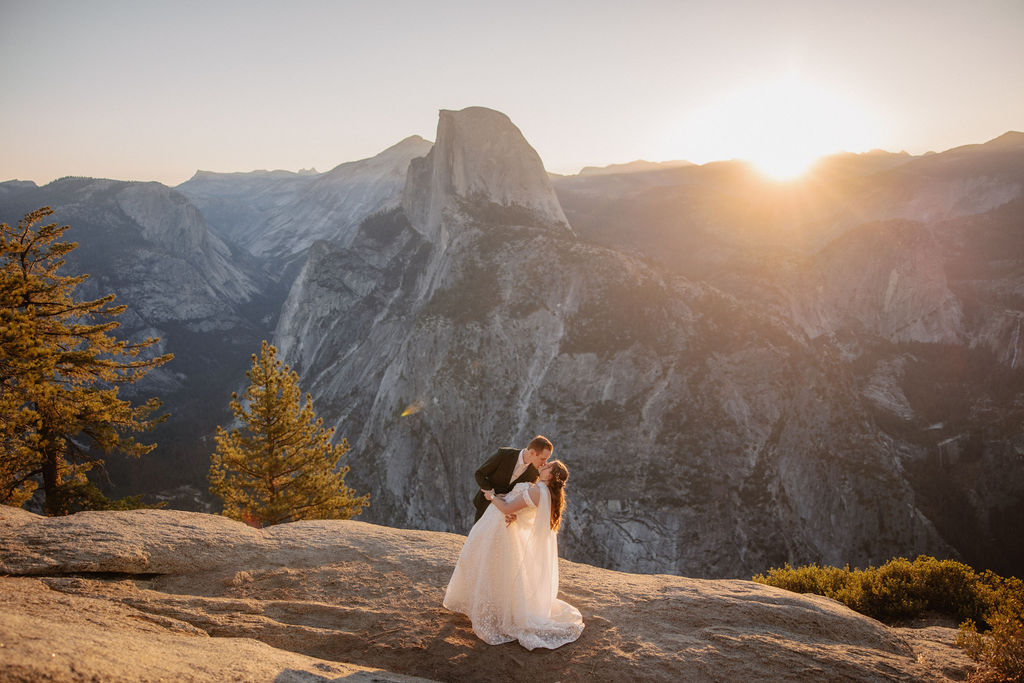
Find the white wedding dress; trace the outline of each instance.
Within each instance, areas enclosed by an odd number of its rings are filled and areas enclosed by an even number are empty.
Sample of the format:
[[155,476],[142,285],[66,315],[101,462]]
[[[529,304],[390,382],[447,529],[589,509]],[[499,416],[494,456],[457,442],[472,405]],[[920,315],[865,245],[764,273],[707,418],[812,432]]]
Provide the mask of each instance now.
[[528,492],[532,484],[520,483],[505,497],[509,503],[521,498],[528,504],[517,513],[517,521],[506,527],[504,516],[494,505],[490,506],[469,533],[447,588],[443,603],[447,609],[465,614],[471,619],[474,633],[486,643],[494,645],[518,640],[522,646],[530,650],[539,647],[553,649],[577,639],[585,627],[578,609],[557,598],[558,582],[557,534],[550,529],[551,498],[548,488],[544,483],[537,484],[540,492],[539,502],[535,507]]

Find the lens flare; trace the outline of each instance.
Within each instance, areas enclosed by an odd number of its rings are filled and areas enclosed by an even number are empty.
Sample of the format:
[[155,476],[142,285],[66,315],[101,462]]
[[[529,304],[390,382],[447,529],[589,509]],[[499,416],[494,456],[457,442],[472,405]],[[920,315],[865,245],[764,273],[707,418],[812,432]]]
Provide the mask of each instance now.
[[420,412],[423,410],[424,406],[423,402],[419,399],[408,405],[401,413],[400,417],[406,417]]

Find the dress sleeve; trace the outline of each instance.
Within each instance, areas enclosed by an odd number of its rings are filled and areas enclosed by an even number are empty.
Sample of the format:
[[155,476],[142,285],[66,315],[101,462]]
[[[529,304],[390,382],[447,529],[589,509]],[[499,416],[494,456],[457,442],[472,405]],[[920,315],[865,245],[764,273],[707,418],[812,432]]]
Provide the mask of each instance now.
[[511,493],[506,498],[506,502],[511,503],[521,499],[525,502],[526,507],[536,507],[536,506],[529,492],[533,485],[525,483],[521,483],[516,485]]

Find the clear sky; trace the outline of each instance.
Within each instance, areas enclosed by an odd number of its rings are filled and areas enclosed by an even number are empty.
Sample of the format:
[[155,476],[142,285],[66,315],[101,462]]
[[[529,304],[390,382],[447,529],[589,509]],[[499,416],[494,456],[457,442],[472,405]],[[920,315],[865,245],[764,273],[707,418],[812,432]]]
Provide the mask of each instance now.
[[637,160],[767,158],[800,147],[805,155],[876,148],[917,153],[987,140],[1024,126],[1024,0],[717,0],[600,0],[491,2],[486,0],[131,0],[0,0],[0,180],[19,178],[44,183],[66,174],[181,183],[199,169],[218,171],[316,168],[323,171],[343,162],[371,156],[411,134],[433,139],[438,110],[480,105],[506,112],[553,171],[573,173],[581,167]]

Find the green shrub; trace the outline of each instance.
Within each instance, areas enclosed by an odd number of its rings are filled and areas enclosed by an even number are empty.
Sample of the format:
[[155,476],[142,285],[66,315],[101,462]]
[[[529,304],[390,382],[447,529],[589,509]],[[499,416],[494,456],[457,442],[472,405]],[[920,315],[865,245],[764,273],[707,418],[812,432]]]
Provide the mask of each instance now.
[[802,593],[814,593],[832,598],[865,615],[887,622],[913,617],[927,611],[937,612],[957,619],[962,625],[956,642],[981,666],[972,679],[980,681],[1024,681],[1024,583],[1014,577],[1005,578],[988,571],[980,573],[963,563],[920,555],[914,562],[904,558],[896,558],[877,568],[858,569],[826,567],[812,565],[794,568],[787,565],[753,577],[754,581]]
[[986,596],[986,601],[991,607],[984,617],[989,628],[987,632],[979,633],[976,623],[971,619],[963,623],[956,643],[964,648],[970,657],[981,664],[978,672],[970,679],[979,683],[991,681],[1024,681],[1024,582],[1014,577],[1005,578],[986,571],[981,578]]
[[843,589],[847,586],[851,574],[848,566],[844,569],[814,565],[793,568],[787,563],[781,568],[770,569],[766,574],[753,577],[754,581],[800,593],[813,593],[834,598]]

